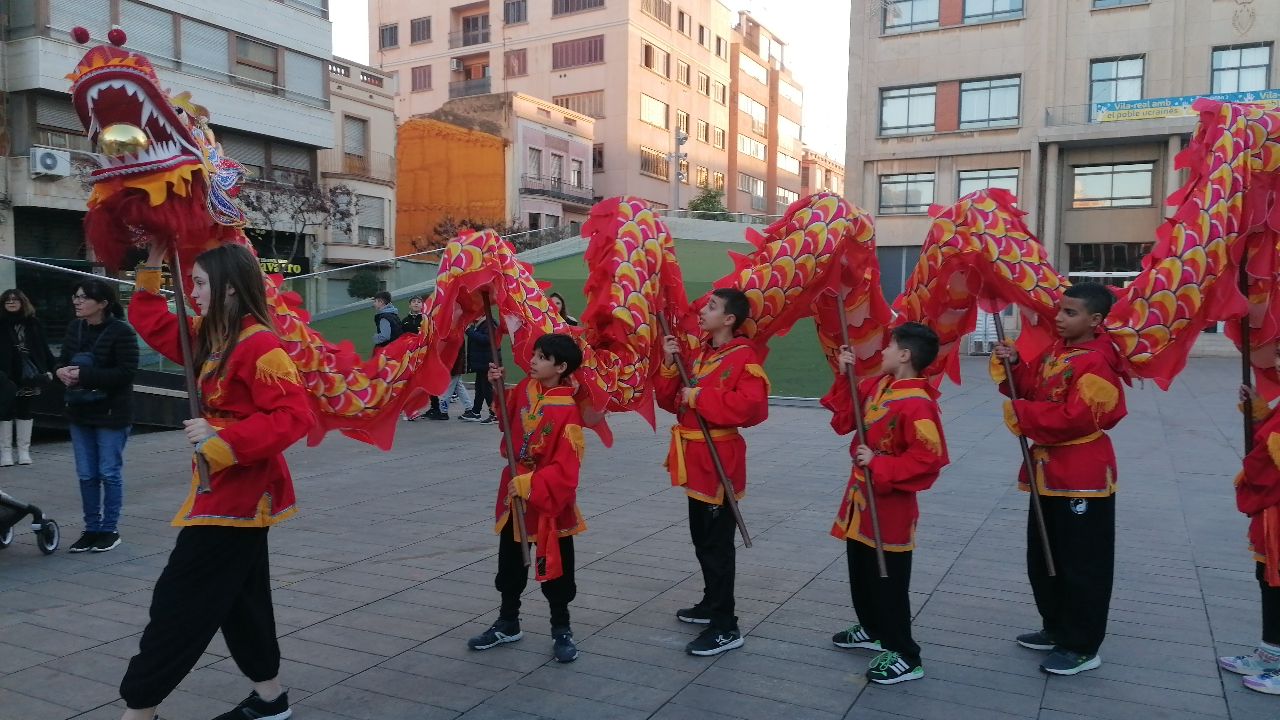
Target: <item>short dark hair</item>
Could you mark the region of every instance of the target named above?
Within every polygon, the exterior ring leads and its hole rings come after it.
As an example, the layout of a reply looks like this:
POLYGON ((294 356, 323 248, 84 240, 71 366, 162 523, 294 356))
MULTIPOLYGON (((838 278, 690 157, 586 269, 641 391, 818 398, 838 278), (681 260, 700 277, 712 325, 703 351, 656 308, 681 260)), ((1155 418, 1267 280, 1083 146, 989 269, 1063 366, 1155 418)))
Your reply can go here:
POLYGON ((571 336, 561 333, 548 333, 537 338, 534 344, 534 349, 542 352, 542 354, 556 364, 563 364, 567 367, 561 375, 562 379, 569 377, 574 371, 580 367, 583 358, 582 351, 571 336))
POLYGON ((745 293, 735 288, 721 288, 713 291, 712 295, 720 299, 723 304, 725 314, 733 315, 735 319, 733 330, 737 331, 750 316, 750 305, 745 293))
POLYGON ((94 278, 88 278, 79 280, 74 286, 74 291, 82 292, 85 296, 94 301, 106 303, 105 313, 118 318, 124 318, 124 312, 120 302, 118 293, 114 285, 103 280, 94 278))
POLYGON ((388 291, 378 291, 373 297, 374 300, 379 300, 383 302, 388 305, 392 304, 392 297, 388 291))
POLYGON ((1093 282, 1081 282, 1070 286, 1064 291, 1063 296, 1082 300, 1089 314, 1098 314, 1105 318, 1110 312, 1116 298, 1107 287, 1099 283, 1093 282))
POLYGON ((939 353, 939 339, 936 333, 930 328, 922 324, 914 322, 907 322, 893 328, 890 335, 899 348, 908 350, 910 354, 912 367, 917 374, 921 373, 933 363, 939 353))

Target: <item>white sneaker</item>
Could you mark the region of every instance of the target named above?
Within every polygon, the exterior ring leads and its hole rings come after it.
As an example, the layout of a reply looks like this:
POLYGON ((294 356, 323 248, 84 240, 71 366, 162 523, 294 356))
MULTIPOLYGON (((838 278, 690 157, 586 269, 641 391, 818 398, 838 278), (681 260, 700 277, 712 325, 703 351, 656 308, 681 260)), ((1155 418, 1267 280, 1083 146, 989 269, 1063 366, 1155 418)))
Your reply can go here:
POLYGON ((1255 676, 1273 672, 1280 672, 1280 649, 1261 645, 1252 654, 1237 656, 1226 656, 1218 658, 1218 664, 1223 669, 1238 674, 1248 676, 1255 676))
POLYGON ((1252 690, 1268 694, 1280 694, 1280 671, 1270 671, 1255 675, 1247 676, 1243 678, 1242 682, 1245 687, 1252 690))

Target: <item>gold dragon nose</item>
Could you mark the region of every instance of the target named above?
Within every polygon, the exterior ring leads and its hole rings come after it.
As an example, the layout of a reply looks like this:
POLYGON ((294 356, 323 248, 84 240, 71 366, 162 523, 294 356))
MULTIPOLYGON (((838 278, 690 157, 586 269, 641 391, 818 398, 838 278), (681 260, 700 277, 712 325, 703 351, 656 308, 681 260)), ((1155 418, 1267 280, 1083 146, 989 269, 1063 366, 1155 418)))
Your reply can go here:
POLYGON ((143 130, 136 126, 126 123, 117 123, 108 126, 101 131, 98 141, 98 147, 101 153, 113 156, 123 156, 127 154, 136 154, 146 149, 150 145, 150 140, 143 130))

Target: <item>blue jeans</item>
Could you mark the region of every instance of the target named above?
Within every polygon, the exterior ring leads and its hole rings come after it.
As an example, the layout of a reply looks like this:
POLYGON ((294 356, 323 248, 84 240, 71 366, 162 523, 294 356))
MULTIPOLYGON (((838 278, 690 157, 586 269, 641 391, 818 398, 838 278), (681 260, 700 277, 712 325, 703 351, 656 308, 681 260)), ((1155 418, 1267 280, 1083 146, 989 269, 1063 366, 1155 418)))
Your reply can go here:
POLYGON ((84 527, 86 532, 118 533, 118 523, 123 501, 123 481, 122 477, 123 453, 131 428, 108 428, 74 424, 70 425, 77 474, 79 479, 84 513, 84 527))

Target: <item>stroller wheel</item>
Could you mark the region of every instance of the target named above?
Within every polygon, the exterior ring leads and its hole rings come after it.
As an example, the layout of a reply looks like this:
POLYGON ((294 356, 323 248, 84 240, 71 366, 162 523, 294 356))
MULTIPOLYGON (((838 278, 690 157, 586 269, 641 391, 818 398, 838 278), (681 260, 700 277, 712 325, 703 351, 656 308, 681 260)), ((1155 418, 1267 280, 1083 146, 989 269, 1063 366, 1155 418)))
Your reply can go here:
POLYGON ((47 555, 55 552, 59 546, 60 540, 60 528, 54 520, 46 518, 44 524, 43 528, 36 533, 38 546, 42 553, 47 555))
POLYGON ((13 528, 11 527, 0 534, 0 549, 6 548, 12 543, 14 535, 13 528))

